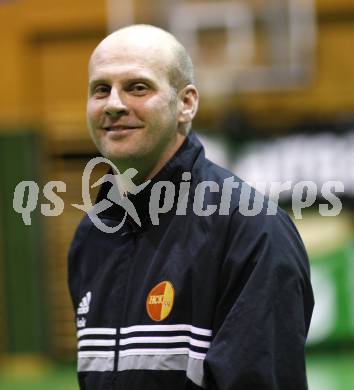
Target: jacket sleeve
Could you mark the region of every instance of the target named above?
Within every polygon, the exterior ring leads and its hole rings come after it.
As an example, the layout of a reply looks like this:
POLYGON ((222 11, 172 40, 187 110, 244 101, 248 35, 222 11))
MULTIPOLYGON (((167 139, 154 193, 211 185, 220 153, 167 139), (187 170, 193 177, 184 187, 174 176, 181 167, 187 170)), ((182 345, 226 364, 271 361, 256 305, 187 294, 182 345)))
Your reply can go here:
POLYGON ((304 348, 313 307, 313 296, 310 281, 308 259, 300 238, 289 217, 280 210, 276 216, 243 217, 239 214, 233 215, 222 263, 218 291, 218 300, 213 327, 213 340, 204 363, 207 389, 220 390, 307 390, 304 348))
POLYGON ((82 252, 84 248, 84 244, 89 237, 89 233, 92 228, 91 222, 86 215, 81 221, 79 225, 76 230, 69 249, 68 256, 68 283, 69 291, 74 310, 74 312, 78 306, 80 297, 81 267, 80 259, 84 256, 82 256, 82 252))

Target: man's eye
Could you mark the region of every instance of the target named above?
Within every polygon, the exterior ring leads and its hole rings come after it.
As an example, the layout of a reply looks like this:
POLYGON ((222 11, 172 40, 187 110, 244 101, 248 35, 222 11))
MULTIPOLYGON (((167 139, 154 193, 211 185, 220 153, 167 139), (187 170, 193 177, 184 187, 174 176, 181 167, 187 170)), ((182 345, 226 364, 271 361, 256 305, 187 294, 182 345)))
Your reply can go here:
POLYGON ((95 87, 93 93, 94 91, 94 95, 101 96, 103 96, 110 93, 110 89, 112 89, 107 85, 99 85, 95 87))
POLYGON ((135 83, 129 87, 129 90, 135 94, 140 95, 141 95, 145 94, 148 90, 149 89, 147 85, 142 83, 135 83))

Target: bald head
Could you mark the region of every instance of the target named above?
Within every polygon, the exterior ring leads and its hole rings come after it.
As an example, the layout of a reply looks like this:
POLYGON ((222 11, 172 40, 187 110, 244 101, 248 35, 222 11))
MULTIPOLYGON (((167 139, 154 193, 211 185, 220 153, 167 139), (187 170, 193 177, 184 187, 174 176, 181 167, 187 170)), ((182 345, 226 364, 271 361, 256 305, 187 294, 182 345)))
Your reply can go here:
POLYGON ((161 29, 152 26, 136 25, 120 29, 106 37, 95 49, 90 59, 87 107, 87 119, 92 138, 103 155, 113 160, 121 170, 133 167, 139 171, 142 179, 153 177, 177 151, 187 137, 194 117, 198 108, 198 92, 193 83, 193 67, 190 59, 184 48, 172 35, 161 29))
POLYGON ((169 77, 171 85, 178 91, 185 86, 189 84, 194 84, 194 71, 191 59, 183 45, 171 34, 160 28, 149 25, 139 24, 122 28, 110 34, 97 46, 92 55, 90 61, 89 69, 91 68, 92 60, 98 56, 102 49, 113 51, 118 50, 121 52, 130 50, 135 47, 135 53, 145 55, 148 53, 150 58, 153 57, 160 62, 161 67, 164 67, 169 77))

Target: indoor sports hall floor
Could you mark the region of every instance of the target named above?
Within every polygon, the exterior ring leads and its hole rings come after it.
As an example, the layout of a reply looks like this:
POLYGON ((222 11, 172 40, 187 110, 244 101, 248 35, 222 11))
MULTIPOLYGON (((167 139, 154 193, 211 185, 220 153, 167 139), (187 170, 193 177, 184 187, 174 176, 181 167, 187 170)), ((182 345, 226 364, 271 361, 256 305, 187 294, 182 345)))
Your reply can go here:
MULTIPOLYGON (((345 353, 335 354, 322 354, 312 354, 307 358, 309 386, 309 390, 352 390, 354 381, 354 355, 345 353)), ((18 368, 11 373, 0 372, 0 390, 78 390, 75 374, 75 367, 71 365, 55 366, 40 370, 35 369, 31 372, 27 368, 22 374, 18 368)))

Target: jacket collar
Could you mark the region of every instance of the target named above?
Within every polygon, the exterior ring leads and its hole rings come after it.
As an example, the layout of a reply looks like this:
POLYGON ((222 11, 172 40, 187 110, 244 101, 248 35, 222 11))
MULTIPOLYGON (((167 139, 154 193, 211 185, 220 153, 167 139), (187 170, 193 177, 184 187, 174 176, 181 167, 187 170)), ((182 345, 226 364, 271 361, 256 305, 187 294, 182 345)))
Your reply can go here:
MULTIPOLYGON (((135 195, 130 194, 128 197, 133 203, 141 222, 141 228, 143 228, 150 224, 149 205, 151 190, 155 183, 162 181, 169 181, 176 185, 176 197, 178 192, 178 188, 177 184, 181 182, 182 174, 184 172, 191 172, 196 161, 199 157, 204 158, 204 150, 202 145, 193 131, 191 131, 181 146, 174 155, 165 165, 160 171, 142 191, 135 195)), ((115 203, 111 207, 99 214, 100 218, 105 218, 121 220, 124 215, 124 209, 115 203)), ((102 184, 97 197, 96 203, 107 197, 108 192, 111 187, 109 181, 102 184)), ((128 214, 127 221, 134 229, 139 229, 139 227, 128 214)), ((113 173, 111 169, 108 173, 113 173)))

